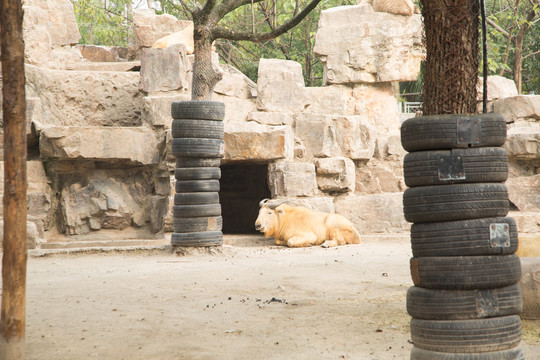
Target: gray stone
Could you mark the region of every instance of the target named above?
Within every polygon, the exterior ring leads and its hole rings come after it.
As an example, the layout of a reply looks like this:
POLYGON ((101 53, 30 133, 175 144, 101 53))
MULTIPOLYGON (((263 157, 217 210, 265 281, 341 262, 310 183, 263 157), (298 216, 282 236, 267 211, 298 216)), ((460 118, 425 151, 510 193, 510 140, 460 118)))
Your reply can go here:
POLYGON ((316 157, 324 157, 343 156, 348 157, 354 160, 369 159, 373 156, 375 147, 375 140, 372 126, 366 125, 367 121, 365 117, 361 116, 335 116, 303 113, 297 115, 295 123, 295 135, 305 148, 306 152, 306 159, 310 160, 316 157))
POLYGON ((336 213, 342 214, 352 222, 361 234, 380 233, 400 233, 410 231, 410 224, 406 222, 403 214, 402 193, 391 193, 367 195, 351 194, 343 196, 337 197, 335 201, 335 209, 336 213))
POLYGON ((283 112, 288 114, 292 114, 303 110, 307 102, 307 98, 305 94, 305 88, 301 65, 296 62, 288 60, 264 59, 260 59, 258 71, 258 80, 257 84, 258 88, 257 107, 259 110, 273 112, 283 112))
POLYGON ((133 14, 133 18, 134 36, 136 44, 140 47, 151 47, 156 41, 165 36, 179 31, 185 28, 191 22, 186 20, 179 20, 175 17, 168 14, 156 15, 154 10, 150 9, 136 9, 133 14))
POLYGON ((341 6, 322 11, 315 39, 314 51, 324 64, 324 84, 341 84, 401 81, 415 81, 418 75, 421 61, 425 58, 425 51, 422 42, 422 19, 421 15, 403 16, 380 12, 374 12, 371 6, 363 4, 355 6, 341 6))
POLYGON ((509 160, 534 160, 540 158, 540 124, 531 124, 528 126, 513 126, 508 129, 506 142, 504 146, 508 154, 509 160))
POLYGON ((189 62, 186 58, 186 49, 183 44, 179 44, 163 49, 143 49, 141 55, 140 89, 146 92, 171 91, 185 89, 189 89, 189 83, 186 74, 188 70, 191 66, 189 62))
POLYGON ((172 122, 171 110, 172 102, 179 101, 191 100, 191 95, 187 93, 181 94, 147 96, 143 98, 143 105, 142 120, 144 124, 156 127, 164 127, 170 130, 172 122))
POLYGON ((310 163, 298 163, 286 161, 279 161, 270 164, 268 170, 268 177, 269 187, 272 197, 273 198, 280 197, 313 196, 317 194, 317 184, 314 164, 310 163))
POLYGON ((506 185, 508 192, 510 202, 520 211, 540 211, 540 175, 523 177, 510 178, 506 181, 506 185))
POLYGON ((289 125, 292 121, 292 117, 288 114, 283 113, 279 112, 250 112, 247 116, 247 121, 252 121, 256 122, 260 124, 274 126, 285 125, 289 125))
POLYGON ((540 95, 519 95, 521 96, 516 96, 499 99, 493 103, 493 112, 503 115, 507 123, 517 122, 521 120, 525 120, 540 121, 540 95))
POLYGON ((169 201, 168 197, 162 196, 156 196, 151 196, 150 213, 150 227, 152 232, 157 233, 163 230, 165 223, 165 217, 168 211, 169 207, 169 201))
POLYGON ((344 157, 337 157, 333 158, 317 159, 315 161, 317 180, 318 186, 320 190, 328 192, 345 192, 350 191, 354 192, 355 188, 355 166, 352 160, 344 157))
POLYGON ((103 72, 50 70, 26 64, 26 88, 28 97, 38 97, 41 101, 42 119, 43 125, 82 126, 141 126, 142 97, 138 87, 140 75, 134 72, 103 72))
POLYGON ((262 160, 293 159, 294 141, 290 128, 283 126, 272 127, 258 124, 253 122, 246 123, 230 124, 226 129, 224 137, 225 143, 225 155, 224 160, 249 160, 258 161, 262 160))
POLYGON ((156 134, 148 128, 108 127, 50 127, 42 130, 40 137, 40 154, 42 159, 75 160, 79 161, 86 160, 128 161, 137 164, 147 165, 159 163, 161 143, 156 134))
POLYGON ((305 112, 320 114, 355 115, 355 105, 356 99, 353 93, 353 87, 346 85, 329 85, 331 86, 313 87, 306 87, 305 91, 307 99, 307 103, 305 108, 305 112))
MULTIPOLYGON (((34 249, 40 245, 44 240, 40 233, 36 224, 31 221, 27 221, 26 226, 26 243, 27 249, 34 249)), ((0 218, 0 239, 4 239, 4 222, 3 218, 0 218)), ((0 240, 0 250, 3 245, 0 240)))
POLYGON ((536 257, 521 257, 522 276, 520 282, 523 300, 523 311, 521 315, 524 319, 531 320, 540 320, 540 314, 540 258, 536 257))

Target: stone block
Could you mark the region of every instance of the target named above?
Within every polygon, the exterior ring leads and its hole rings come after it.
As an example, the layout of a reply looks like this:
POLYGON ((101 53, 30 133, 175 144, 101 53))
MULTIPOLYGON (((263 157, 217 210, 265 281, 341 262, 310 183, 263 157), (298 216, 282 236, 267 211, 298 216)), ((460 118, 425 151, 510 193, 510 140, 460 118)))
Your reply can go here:
POLYGON ((520 233, 519 236, 518 248, 516 254, 521 257, 540 257, 540 233, 532 234, 524 234, 520 233))
POLYGON ((23 27, 27 33, 34 25, 45 25, 48 33, 51 39, 51 44, 55 46, 71 45, 78 44, 80 37, 79 30, 76 21, 73 6, 71 0, 25 0, 23 8, 24 14, 23 27))
POLYGON ((372 126, 366 125, 367 121, 365 117, 361 116, 335 116, 303 113, 297 115, 295 122, 295 135, 305 148, 305 155, 308 160, 318 157, 322 157, 345 156, 354 160, 369 159, 373 156, 375 148, 375 140, 372 126))
POLYGON ((279 197, 313 196, 317 194, 317 186, 315 170, 315 165, 311 163, 298 163, 286 161, 279 161, 270 164, 268 170, 268 177, 269 187, 272 197, 272 198, 279 197))
POLYGON ((156 196, 151 196, 150 209, 150 227, 152 232, 157 233, 164 230, 165 222, 165 218, 168 212, 169 206, 169 198, 164 196, 156 196))
POLYGON ((183 29, 188 26, 191 21, 183 20, 179 20, 175 17, 168 14, 156 15, 154 10, 150 9, 136 9, 133 14, 133 24, 135 41, 138 47, 151 47, 156 41, 165 36, 182 30, 183 29))
POLYGON ((77 47, 80 51, 83 58, 91 62, 115 62, 119 60, 127 60, 128 56, 128 49, 123 47, 109 46, 85 45, 78 45, 77 47))
POLYGON ((36 97, 40 99, 43 125, 80 126, 141 126, 142 95, 138 87, 140 76, 138 72, 113 72, 53 70, 36 67, 28 64, 24 67, 26 71, 27 96, 32 98, 36 97))
POLYGON ((184 94, 147 96, 143 98, 143 103, 142 122, 151 126, 158 127, 165 127, 166 129, 170 129, 172 124, 171 107, 173 101, 180 101, 191 100, 191 95, 185 92, 184 94))
POLYGON ((403 177, 403 173, 402 160, 391 161, 389 160, 384 161, 380 159, 373 159, 365 163, 359 163, 356 169, 356 192, 364 194, 394 193, 404 191, 406 188, 403 177))
POLYGON ((236 98, 247 99, 252 97, 252 92, 250 86, 252 82, 251 80, 241 73, 237 73, 223 72, 223 78, 218 82, 214 88, 214 92, 218 94, 236 98))
POLYGON ((179 44, 163 49, 142 49, 141 56, 140 89, 148 93, 162 91, 172 91, 185 89, 189 89, 189 83, 187 77, 187 71, 192 67, 186 57, 186 49, 183 44, 179 44))
POLYGON ((401 81, 415 81, 419 73, 420 63, 425 57, 425 50, 422 44, 422 19, 421 15, 403 16, 380 12, 374 12, 371 6, 363 4, 355 6, 341 6, 322 11, 315 39, 314 53, 322 60, 324 67, 324 84, 341 84, 401 81))
POLYGON ((289 125, 292 121, 292 117, 288 114, 283 113, 279 112, 251 112, 247 114, 247 121, 253 121, 263 125, 277 126, 282 125, 289 125))
MULTIPOLYGON (((44 240, 42 235, 39 230, 37 224, 31 221, 27 221, 26 226, 26 236, 27 242, 26 240, 27 249, 34 249, 40 245, 44 240)), ((4 222, 3 218, 0 218, 0 239, 4 239, 4 222)), ((0 241, 0 250, 3 245, 0 241)))
POLYGON ((145 165, 158 164, 160 159, 160 149, 162 145, 156 134, 148 128, 108 127, 50 127, 43 130, 40 135, 40 151, 42 159, 48 159, 85 161, 89 160, 104 161, 127 161, 132 163, 145 165))
POLYGON ((522 318, 529 320, 540 320, 540 314, 540 257, 527 257, 521 258, 522 276, 520 282, 523 300, 523 307, 522 318))
POLYGON ((507 139, 504 145, 508 155, 509 160, 534 160, 540 158, 540 124, 536 125, 524 126, 514 126, 509 128, 507 132, 507 139))
MULTIPOLYGON (((492 101, 511 97, 518 96, 518 91, 514 81, 511 79, 506 78, 502 76, 488 76, 488 94, 487 98, 488 102, 492 102, 492 101)), ((483 77, 479 77, 477 87, 477 98, 480 103, 483 99, 483 77)))
POLYGON ((240 98, 227 96, 214 93, 212 100, 216 101, 220 101, 225 103, 225 116, 224 118, 225 128, 227 128, 228 124, 239 123, 244 123, 248 116, 248 114, 256 110, 256 106, 255 99, 251 98, 247 99, 240 98))
POLYGON ((386 132, 395 132, 401 125, 399 118, 399 110, 398 103, 393 91, 391 83, 384 83, 380 84, 365 84, 355 85, 353 89, 354 107, 354 114, 363 116, 367 119, 367 123, 377 129, 377 134, 383 135, 386 132))
POLYGON ((350 191, 354 192, 355 188, 355 166, 353 161, 344 157, 336 157, 334 158, 315 159, 315 163, 318 186, 320 190, 328 192, 345 192, 350 191))
POLYGON ((540 211, 540 175, 533 175, 535 176, 518 177, 510 178, 506 181, 506 185, 510 202, 520 211, 540 211))
POLYGON ((249 160, 254 161, 284 159, 293 159, 294 143, 291 128, 284 126, 280 126, 272 127, 251 122, 245 123, 228 124, 225 130, 224 138, 225 142, 225 155, 224 160, 249 160))
POLYGON ((305 91, 308 101, 304 112, 319 114, 354 115, 355 113, 355 99, 353 92, 353 87, 348 85, 329 85, 331 86, 313 87, 306 87, 305 91))
POLYGON ((392 193, 365 195, 353 194, 337 197, 334 203, 336 213, 342 214, 352 222, 361 234, 380 233, 405 233, 410 231, 410 224, 406 222, 403 214, 402 193, 392 193))
POLYGON ((305 94, 305 88, 301 65, 296 62, 288 60, 266 59, 260 59, 258 71, 257 94, 257 108, 262 111, 277 112, 283 112, 288 114, 292 114, 303 110, 307 103, 307 98, 305 94))
POLYGON ((516 96, 499 99, 493 103, 493 112, 503 115, 507 123, 517 122, 521 120, 538 121, 540 120, 540 95, 519 95, 521 96, 516 96))
POLYGON ((518 233, 536 234, 540 233, 540 212, 536 211, 524 212, 516 211, 512 211, 507 215, 515 219, 517 225, 518 233))
POLYGON ((301 197, 277 199, 275 200, 287 200, 287 204, 294 206, 301 206, 319 212, 334 213, 334 201, 333 197, 314 196, 312 197, 301 197))

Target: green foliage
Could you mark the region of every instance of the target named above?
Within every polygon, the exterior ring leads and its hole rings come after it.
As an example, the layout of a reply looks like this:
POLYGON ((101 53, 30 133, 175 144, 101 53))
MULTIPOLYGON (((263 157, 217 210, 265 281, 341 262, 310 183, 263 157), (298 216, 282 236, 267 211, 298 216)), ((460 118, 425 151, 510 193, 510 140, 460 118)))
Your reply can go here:
POLYGON ((132 36, 132 15, 129 10, 131 5, 132 0, 72 0, 76 18, 81 36, 80 44, 87 44, 104 45, 115 46, 127 46, 132 36))

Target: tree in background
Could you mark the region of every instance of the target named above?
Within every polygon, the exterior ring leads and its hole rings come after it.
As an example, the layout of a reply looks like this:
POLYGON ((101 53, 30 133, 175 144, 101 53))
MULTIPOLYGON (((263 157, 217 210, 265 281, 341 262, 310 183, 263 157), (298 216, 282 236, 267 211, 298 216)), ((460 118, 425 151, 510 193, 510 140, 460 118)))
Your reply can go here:
POLYGON ((540 85, 539 81, 540 73, 540 0, 488 0, 486 3, 487 21, 490 26, 489 37, 489 72, 504 76, 511 76, 516 84, 519 93, 535 91, 540 92, 540 85))
POLYGON ((127 46, 132 38, 133 34, 132 25, 133 0, 72 0, 76 18, 81 36, 81 44, 91 44, 115 46, 127 46))

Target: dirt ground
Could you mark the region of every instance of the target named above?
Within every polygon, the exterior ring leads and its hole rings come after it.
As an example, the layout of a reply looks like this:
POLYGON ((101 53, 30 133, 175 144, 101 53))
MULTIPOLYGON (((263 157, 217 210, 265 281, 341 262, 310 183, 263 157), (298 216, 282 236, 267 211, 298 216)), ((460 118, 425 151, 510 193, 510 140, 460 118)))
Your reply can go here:
MULTIPOLYGON (((407 238, 389 239, 365 236, 362 244, 329 249, 315 248, 293 249, 273 246, 271 241, 256 237, 235 237, 226 239, 228 244, 217 250, 190 249, 177 256, 166 250, 119 252, 99 252, 30 256, 28 260, 26 358, 43 360, 82 359, 355 359, 408 359, 411 347, 405 303, 406 290, 412 285, 409 272, 410 245, 407 238)), ((525 329, 523 346, 528 360, 540 359, 540 322, 524 322, 525 329)))

